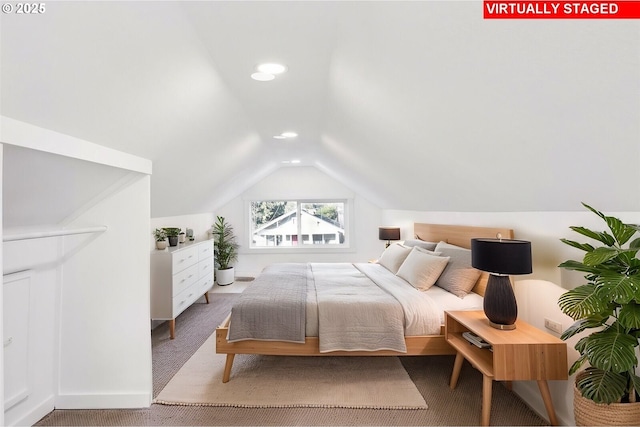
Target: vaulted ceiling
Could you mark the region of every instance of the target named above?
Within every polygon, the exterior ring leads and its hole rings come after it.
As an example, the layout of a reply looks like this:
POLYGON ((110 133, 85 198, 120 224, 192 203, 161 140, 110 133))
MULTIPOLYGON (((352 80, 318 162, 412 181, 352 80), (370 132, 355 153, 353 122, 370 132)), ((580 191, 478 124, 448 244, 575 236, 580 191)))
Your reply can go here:
POLYGON ((182 1, 47 2, 44 15, 3 14, 1 18, 1 115, 153 160, 152 216, 165 216, 212 211, 280 167, 296 167, 282 162, 296 158, 302 166, 314 166, 382 208, 429 211, 579 211, 581 199, 608 211, 640 211, 640 184, 636 173, 640 155, 640 22, 636 20, 483 20, 481 1, 367 2, 182 1), (252 80, 249 75, 263 62, 283 62, 289 70, 268 83, 252 80), (290 129, 300 136, 290 141, 272 137, 290 129))

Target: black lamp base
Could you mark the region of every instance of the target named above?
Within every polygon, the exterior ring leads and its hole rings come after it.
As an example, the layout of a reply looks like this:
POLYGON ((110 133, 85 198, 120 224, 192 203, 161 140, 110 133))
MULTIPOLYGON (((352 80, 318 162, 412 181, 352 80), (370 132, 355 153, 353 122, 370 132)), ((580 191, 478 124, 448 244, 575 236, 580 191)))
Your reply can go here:
POLYGON ((509 276, 490 274, 485 292, 483 304, 484 311, 492 327, 503 330, 512 330, 516 328, 515 322, 517 318, 517 304, 509 276))

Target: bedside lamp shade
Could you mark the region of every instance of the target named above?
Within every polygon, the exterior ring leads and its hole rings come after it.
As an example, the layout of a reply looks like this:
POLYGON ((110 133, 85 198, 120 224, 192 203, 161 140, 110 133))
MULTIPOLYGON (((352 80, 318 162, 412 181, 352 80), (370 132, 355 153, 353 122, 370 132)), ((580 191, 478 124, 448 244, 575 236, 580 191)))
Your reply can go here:
POLYGON ((530 242, 521 240, 476 238, 471 240, 471 249, 472 267, 490 273, 485 293, 483 305, 485 314, 493 327, 500 329, 514 329, 517 316, 517 306, 509 275, 528 274, 532 272, 531 247, 530 242))
POLYGON ((379 240, 387 240, 386 248, 390 245, 390 240, 400 240, 400 227, 379 227, 379 240))

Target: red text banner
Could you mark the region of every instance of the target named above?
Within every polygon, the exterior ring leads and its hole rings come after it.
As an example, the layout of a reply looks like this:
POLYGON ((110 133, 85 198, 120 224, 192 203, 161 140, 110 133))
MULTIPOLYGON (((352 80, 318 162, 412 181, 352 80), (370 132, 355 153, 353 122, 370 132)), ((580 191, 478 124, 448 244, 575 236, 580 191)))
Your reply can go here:
POLYGON ((611 1, 607 2, 589 1, 513 1, 483 1, 484 19, 640 19, 640 1, 611 1))

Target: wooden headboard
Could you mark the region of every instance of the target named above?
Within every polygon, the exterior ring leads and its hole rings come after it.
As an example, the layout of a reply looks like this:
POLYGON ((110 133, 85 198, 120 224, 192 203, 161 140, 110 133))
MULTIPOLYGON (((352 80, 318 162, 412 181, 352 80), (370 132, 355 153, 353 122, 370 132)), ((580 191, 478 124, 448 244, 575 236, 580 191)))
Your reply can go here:
MULTIPOLYGON (((433 242, 445 241, 450 244, 470 249, 471 238, 496 238, 499 234, 501 238, 510 239, 514 239, 514 233, 512 229, 505 228, 483 227, 454 225, 436 224, 414 223, 414 236, 416 239, 433 242)), ((483 295, 485 290, 488 278, 488 273, 483 272, 473 288, 473 292, 483 295)))

